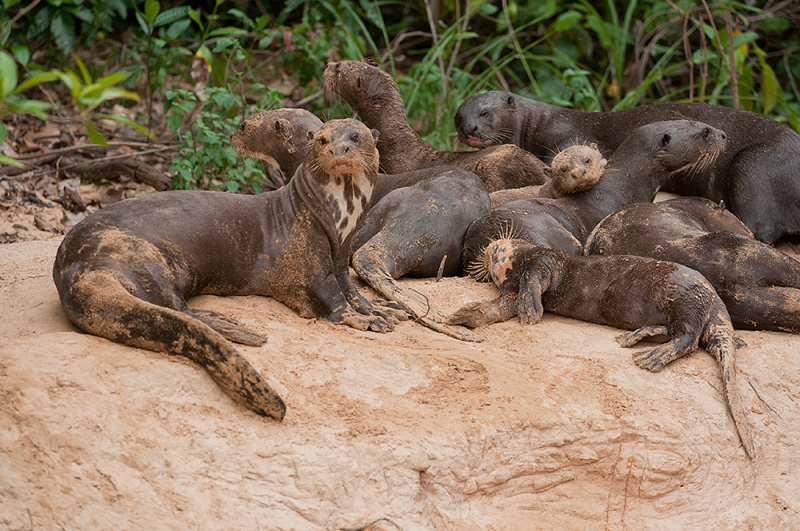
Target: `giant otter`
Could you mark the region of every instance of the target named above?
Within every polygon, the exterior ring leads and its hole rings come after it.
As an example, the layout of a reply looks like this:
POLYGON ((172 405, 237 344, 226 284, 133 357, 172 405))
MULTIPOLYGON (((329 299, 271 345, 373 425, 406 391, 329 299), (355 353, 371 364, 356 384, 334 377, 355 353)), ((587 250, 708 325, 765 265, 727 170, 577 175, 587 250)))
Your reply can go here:
POLYGON ((752 459, 756 452, 748 420, 736 383, 735 355, 736 345, 732 325, 724 304, 706 279, 694 270, 678 264, 633 256, 571 256, 558 250, 542 248, 522 240, 501 239, 488 244, 481 259, 484 270, 501 290, 497 299, 469 304, 456 311, 449 319, 450 323, 474 327, 507 320, 518 314, 522 324, 538 323, 544 311, 589 322, 633 330, 616 338, 622 346, 631 347, 646 337, 667 336, 668 342, 656 348, 634 354, 634 361, 639 367, 658 372, 669 363, 696 350, 700 343, 718 362, 722 373, 723 391, 746 454, 752 459))
POLYGON ((250 294, 272 296, 306 317, 319 317, 365 330, 387 331, 393 328, 399 312, 364 300, 350 280, 347 259, 351 236, 359 228, 370 201, 378 169, 377 133, 355 120, 334 120, 313 134, 306 159, 285 188, 252 197, 221 192, 177 191, 156 193, 117 203, 84 219, 67 234, 58 250, 52 274, 67 317, 85 331, 127 345, 184 356, 202 365, 231 398, 257 413, 281 420, 286 410, 282 400, 252 366, 225 339, 259 346, 266 339, 219 314, 188 309, 186 300, 197 294, 240 295, 250 294))

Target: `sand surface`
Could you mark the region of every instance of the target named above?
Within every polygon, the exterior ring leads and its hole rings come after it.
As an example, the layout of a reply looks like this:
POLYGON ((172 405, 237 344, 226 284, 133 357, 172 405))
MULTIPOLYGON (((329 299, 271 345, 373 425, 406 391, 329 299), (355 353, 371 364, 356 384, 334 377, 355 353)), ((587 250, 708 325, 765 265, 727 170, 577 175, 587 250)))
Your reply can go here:
MULTIPOLYGON (((264 347, 237 347, 284 397, 289 409, 283 424, 264 419, 234 404, 197 365, 161 354, 127 347, 79 332, 64 316, 50 275, 59 238, 0 245, 0 529, 367 529, 371 530, 642 529, 800 529, 800 337, 778 332, 740 332, 750 346, 738 351, 739 382, 754 430, 759 457, 750 462, 740 445, 722 397, 719 370, 704 350, 653 374, 636 367, 614 338, 620 331, 545 314, 542 324, 523 327, 516 320, 479 329, 484 343, 463 343, 407 321, 386 335, 301 318, 275 300, 259 297, 198 297, 191 305, 227 313, 270 338, 264 347)), ((494 296, 495 288, 462 277, 441 280, 403 280, 402 284, 425 294, 440 309, 448 313, 467 302, 494 296)))

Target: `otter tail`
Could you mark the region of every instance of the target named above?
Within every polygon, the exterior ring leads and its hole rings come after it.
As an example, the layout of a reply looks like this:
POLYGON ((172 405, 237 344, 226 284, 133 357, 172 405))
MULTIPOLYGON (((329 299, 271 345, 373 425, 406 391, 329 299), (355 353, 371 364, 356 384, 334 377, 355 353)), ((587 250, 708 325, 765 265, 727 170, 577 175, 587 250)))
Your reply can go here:
POLYGON ((718 361, 722 375, 723 392, 739 436, 748 457, 752 459, 756 456, 756 450, 753 439, 751 427, 738 389, 735 364, 736 342, 733 333, 733 328, 724 308, 717 311, 717 315, 710 320, 703 332, 701 341, 705 349, 718 361))
POLYGON ((284 402, 255 369, 222 335, 194 317, 173 309, 149 303, 130 294, 112 274, 104 271, 90 271, 82 274, 60 294, 63 306, 70 320, 85 331, 126 345, 183 356, 201 365, 225 392, 236 402, 259 414, 281 421, 286 409, 284 402))

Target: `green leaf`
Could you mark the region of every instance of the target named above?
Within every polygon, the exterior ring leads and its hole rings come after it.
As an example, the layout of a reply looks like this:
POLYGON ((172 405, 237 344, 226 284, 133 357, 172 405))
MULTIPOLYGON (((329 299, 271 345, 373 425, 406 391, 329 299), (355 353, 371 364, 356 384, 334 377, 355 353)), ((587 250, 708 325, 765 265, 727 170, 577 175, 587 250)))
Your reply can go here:
POLYGON ((239 188, 239 183, 235 181, 231 180, 226 180, 224 184, 226 188, 229 192, 234 193, 238 192, 239 188))
POLYGON ((1 121, 0 122, 0 143, 3 143, 7 137, 7 128, 5 124, 1 121))
POLYGON ((201 18, 198 11, 194 10, 195 9, 190 9, 187 14, 188 17, 196 23, 199 27, 201 32, 204 31, 204 26, 201 18))
POLYGON ((777 101, 779 90, 779 84, 774 71, 771 66, 764 61, 761 64, 761 95, 764 113, 769 114, 774 108, 777 101))
POLYGON ((569 29, 576 24, 580 20, 582 16, 579 12, 570 10, 563 13, 556 19, 552 26, 552 30, 555 32, 563 32, 569 29))
POLYGON ((152 30, 145 19, 141 12, 137 11, 135 15, 140 27, 145 35, 149 36, 152 30))
POLYGON ((184 35, 191 25, 192 21, 187 18, 179 20, 170 25, 166 32, 167 37, 173 40, 176 40, 184 35))
POLYGON ((63 52, 67 54, 71 53, 74 47, 75 39, 75 34, 74 19, 64 12, 58 10, 54 15, 50 22, 50 30, 57 47, 63 52))
POLYGON ((218 53, 224 50, 233 45, 237 41, 234 39, 225 37, 218 40, 214 49, 213 48, 213 53, 218 53))
POLYGON ((90 85, 81 91, 80 95, 77 99, 79 103, 85 106, 96 106, 106 101, 114 99, 125 99, 135 101, 140 101, 139 95, 121 88, 114 87, 103 89, 98 88, 96 85, 90 85))
POLYGON ((162 12, 156 17, 153 23, 154 28, 170 24, 186 17, 187 17, 188 13, 191 8, 188 6, 182 6, 180 7, 172 8, 162 12))
POLYGON ((15 113, 24 113, 33 115, 43 120, 46 120, 48 116, 44 111, 51 108, 53 106, 49 102, 45 102, 36 100, 23 100, 16 102, 9 102, 7 109, 10 114, 15 113))
POLYGON ((15 90, 15 94, 18 94, 31 87, 42 83, 52 81, 60 78, 63 73, 56 71, 51 71, 35 75, 23 81, 15 90))
POLYGON ((17 66, 14 60, 10 55, 3 51, 0 51, 0 102, 5 100, 13 93, 17 86, 17 66))
POLYGON ((24 45, 19 44, 11 45, 11 51, 21 64, 27 64, 30 59, 30 51, 28 47, 24 45))
POLYGON ((175 114, 169 116, 167 120, 168 126, 171 132, 176 132, 183 124, 183 116, 175 114))
POLYGON ((232 27, 225 27, 219 28, 214 30, 209 33, 209 37, 219 36, 226 35, 246 35, 249 33, 245 30, 240 28, 232 27))
POLYGON ((121 71, 103 77, 98 80, 95 84, 100 87, 104 88, 108 88, 120 83, 126 79, 131 73, 127 71, 121 71))
POLYGON ((24 168, 25 166, 24 164, 4 154, 0 154, 0 165, 9 165, 14 166, 20 168, 24 168))
POLYGON ((77 55, 72 55, 77 65, 82 77, 84 85, 88 85, 92 83, 92 79, 90 74, 88 70, 83 62, 77 55))
POLYGON ((155 21, 160 11, 160 3, 155 0, 146 0, 145 5, 145 19, 149 28, 154 28, 155 21))
POLYGON ((98 145, 107 146, 108 142, 104 135, 100 132, 94 124, 89 122, 85 125, 88 138, 93 143, 98 145))
POLYGON ((137 131, 149 137, 153 134, 144 126, 124 116, 116 114, 94 113, 97 118, 113 120, 132 128, 137 131))

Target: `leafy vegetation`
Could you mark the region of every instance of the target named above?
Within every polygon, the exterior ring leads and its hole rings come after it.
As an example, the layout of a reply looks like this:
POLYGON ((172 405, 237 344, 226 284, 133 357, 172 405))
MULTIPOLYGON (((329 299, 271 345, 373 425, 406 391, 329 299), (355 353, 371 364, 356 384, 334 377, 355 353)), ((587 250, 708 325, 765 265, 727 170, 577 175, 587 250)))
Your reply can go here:
POLYGON ((763 113, 800 129, 800 57, 797 53, 800 10, 790 2, 741 2, 734 0, 580 0, 525 2, 518 0, 474 0, 470 2, 323 0, 316 2, 287 0, 280 11, 268 12, 256 5, 218 0, 191 3, 149 0, 35 0, 24 5, 18 0, 4 0, 0 19, 0 45, 5 51, 0 67, 10 72, 8 59, 25 70, 22 83, 4 75, 0 93, 0 119, 24 110, 19 103, 41 99, 35 88, 62 63, 75 63, 78 72, 62 71, 52 79, 66 87, 61 105, 72 105, 87 124, 90 139, 102 141, 91 129, 92 116, 106 116, 107 95, 134 101, 133 92, 141 96, 144 105, 135 107, 148 129, 177 140, 173 185, 180 187, 220 186, 232 190, 270 186, 252 163, 238 160, 225 147, 228 133, 247 113, 297 100, 324 119, 348 114, 345 104, 322 99, 321 73, 329 59, 368 59, 395 74, 412 124, 426 139, 440 147, 452 148, 455 140, 452 119, 459 104, 475 92, 492 89, 509 90, 550 103, 585 110, 614 110, 657 101, 704 101, 763 113), (104 49, 102 61, 93 61, 89 50, 104 49))

